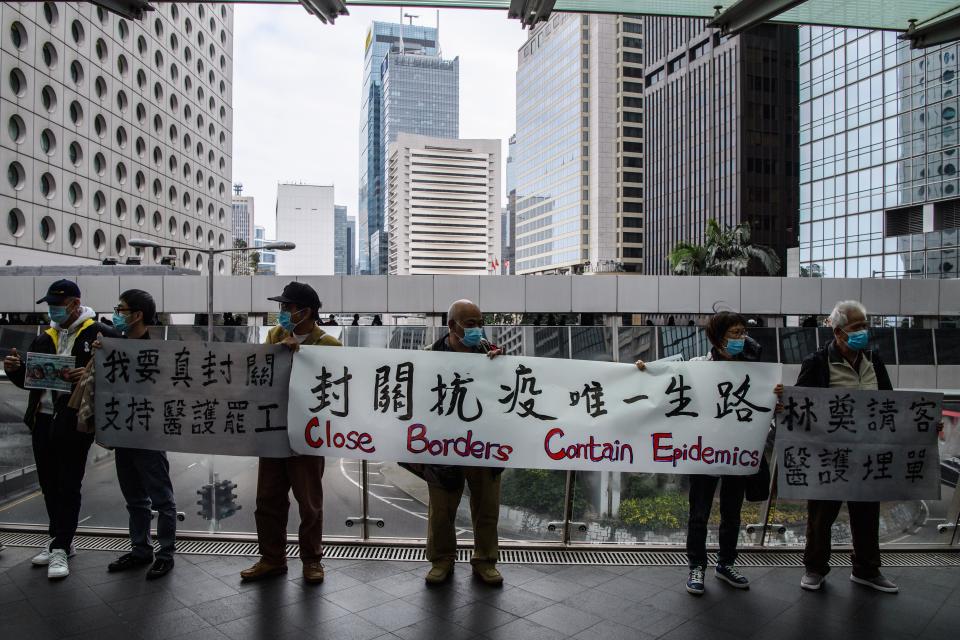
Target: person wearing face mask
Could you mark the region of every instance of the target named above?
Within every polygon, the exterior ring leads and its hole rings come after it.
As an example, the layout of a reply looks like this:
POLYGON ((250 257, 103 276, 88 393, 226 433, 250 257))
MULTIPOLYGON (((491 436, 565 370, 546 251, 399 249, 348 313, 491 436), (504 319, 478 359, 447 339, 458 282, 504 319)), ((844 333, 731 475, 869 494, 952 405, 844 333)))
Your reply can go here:
MULTIPOLYGON (((77 410, 68 406, 71 393, 37 389, 31 389, 23 422, 31 429, 33 449, 39 482, 49 520, 48 530, 51 539, 44 549, 32 558, 33 565, 46 566, 49 579, 62 579, 69 575, 68 558, 75 554, 72 543, 77 529, 81 503, 81 486, 84 475, 88 451, 94 439, 94 434, 78 431, 77 410)), ((75 366, 64 373, 64 378, 74 385, 79 382, 93 353, 93 345, 99 334, 113 337, 118 335, 113 329, 96 321, 96 314, 93 309, 82 305, 80 288, 71 280, 59 280, 50 285, 46 295, 36 302, 49 306, 50 326, 34 339, 28 352, 75 356, 75 366)), ((24 388, 25 361, 15 348, 4 360, 4 370, 10 380, 20 388, 24 388)))
MULTIPOLYGON (((892 385, 884 363, 878 351, 869 348, 868 320, 866 308, 859 301, 850 300, 837 303, 829 317, 829 325, 833 331, 833 340, 803 360, 796 386, 864 390, 892 390, 892 385)), ((886 593, 898 593, 898 586, 880 573, 881 559, 879 544, 879 502, 859 502, 847 501, 853 545, 851 581, 886 593)), ((831 553, 831 528, 842 506, 842 501, 810 500, 808 504, 808 517, 804 557, 805 573, 801 580, 801 588, 808 590, 819 590, 825 582, 831 553)))
MULTIPOLYGON (((122 555, 108 565, 108 572, 124 571, 150 565, 145 578, 149 580, 163 577, 174 567, 174 559, 177 515, 174 492, 169 474, 169 465, 165 451, 128 448, 115 448, 115 459, 118 481, 127 506, 129 517, 129 534, 132 551, 122 555), (152 510, 157 510, 157 537, 160 548, 155 555, 150 536, 152 510)), ((129 339, 147 340, 151 338, 148 328, 154 323, 157 308, 151 294, 141 290, 132 289, 122 293, 112 316, 113 327, 129 339)))
MULTIPOLYGON (((470 503, 474 537, 474 548, 471 564, 474 575, 485 583, 494 586, 502 584, 503 578, 496 566, 498 559, 498 525, 502 468, 462 467, 439 465, 423 465, 423 476, 428 482, 429 499, 426 557, 432 566, 425 578, 428 584, 439 584, 448 580, 453 571, 457 548, 455 526, 457 513, 465 484, 470 488, 470 503)), ((483 328, 483 316, 478 306, 466 299, 453 302, 447 313, 448 333, 425 349, 433 351, 483 354, 492 359, 503 352, 486 340, 483 328)))
MULTIPOLYGON (((749 589, 749 580, 735 566, 742 508, 747 481, 745 476, 689 475, 689 512, 686 544, 689 570, 686 590, 693 595, 705 594, 704 577, 708 560, 706 546, 709 519, 718 485, 720 489, 719 509, 720 513, 718 562, 715 568, 715 577, 737 589, 749 589)), ((760 345, 751 339, 746 332, 747 320, 736 312, 723 311, 712 316, 705 327, 705 333, 711 345, 709 353, 704 356, 692 358, 691 361, 734 362, 748 362, 758 360, 761 350, 760 345)), ((777 384, 773 389, 778 396, 782 394, 783 384, 777 384)), ((646 364, 642 361, 636 361, 637 368, 645 370, 646 364)))
MULTIPOLYGON (((255 518, 261 559, 251 567, 241 572, 241 580, 252 581, 286 573, 287 522, 289 509, 289 495, 291 488, 298 504, 300 517, 299 542, 304 580, 309 583, 321 583, 324 579, 322 552, 323 498, 322 481, 325 459, 321 456, 293 456, 285 458, 259 458, 255 518)), ((327 334, 318 326, 321 303, 315 289, 304 283, 292 282, 285 286, 281 295, 268 299, 280 303, 278 325, 269 331, 266 344, 281 344, 295 352, 302 345, 343 346, 338 340, 327 334)))

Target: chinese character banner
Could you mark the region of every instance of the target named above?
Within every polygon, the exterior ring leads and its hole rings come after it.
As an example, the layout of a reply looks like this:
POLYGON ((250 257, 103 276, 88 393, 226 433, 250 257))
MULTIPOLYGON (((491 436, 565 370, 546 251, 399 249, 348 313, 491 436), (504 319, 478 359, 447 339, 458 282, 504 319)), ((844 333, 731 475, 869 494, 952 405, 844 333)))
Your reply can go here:
POLYGON ((778 494, 781 498, 865 501, 940 499, 940 477, 937 431, 941 416, 942 394, 922 392, 863 391, 834 388, 812 388, 788 387, 784 395, 784 409, 777 417, 778 494))
POLYGON ((634 365, 543 358, 502 356, 492 360, 478 354, 380 349, 339 349, 305 346, 294 357, 287 414, 291 448, 297 453, 420 463, 533 468, 746 475, 756 472, 776 406, 774 386, 781 377, 781 365, 757 363, 683 362, 654 362, 642 373, 634 365))
POLYGON ((287 433, 287 388, 290 378, 292 355, 286 347, 245 344, 105 339, 96 356, 96 433, 98 442, 107 447, 127 447, 196 453, 272 457, 286 457, 291 455, 287 433))

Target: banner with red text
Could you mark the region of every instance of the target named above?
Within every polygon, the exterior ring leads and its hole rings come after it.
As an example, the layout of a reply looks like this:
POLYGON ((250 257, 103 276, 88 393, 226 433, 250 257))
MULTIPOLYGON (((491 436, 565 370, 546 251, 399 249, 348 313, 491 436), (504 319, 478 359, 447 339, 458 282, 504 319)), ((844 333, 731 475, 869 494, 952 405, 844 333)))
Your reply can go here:
POLYGON ((305 346, 293 358, 286 419, 291 449, 300 454, 435 464, 588 470, 613 470, 658 473, 747 475, 757 471, 776 402, 773 389, 782 377, 778 363, 654 362, 641 372, 632 364, 506 356, 491 359, 478 354, 380 349, 340 349, 305 346))

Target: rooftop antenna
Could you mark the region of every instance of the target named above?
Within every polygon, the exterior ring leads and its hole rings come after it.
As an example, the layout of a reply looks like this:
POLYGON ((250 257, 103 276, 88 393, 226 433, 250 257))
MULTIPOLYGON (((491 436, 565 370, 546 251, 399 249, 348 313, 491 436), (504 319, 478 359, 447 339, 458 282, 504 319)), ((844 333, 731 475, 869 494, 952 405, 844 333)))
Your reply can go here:
POLYGON ((419 18, 420 16, 419 15, 415 15, 403 13, 403 17, 408 18, 410 21, 408 25, 413 26, 413 19, 415 18, 419 18))
POLYGON ((400 8, 400 53, 403 54, 405 49, 403 37, 403 22, 404 10, 402 6, 400 8))
POLYGON ((233 186, 234 193, 238 197, 242 195, 243 188, 243 184, 241 183, 235 183, 233 186))

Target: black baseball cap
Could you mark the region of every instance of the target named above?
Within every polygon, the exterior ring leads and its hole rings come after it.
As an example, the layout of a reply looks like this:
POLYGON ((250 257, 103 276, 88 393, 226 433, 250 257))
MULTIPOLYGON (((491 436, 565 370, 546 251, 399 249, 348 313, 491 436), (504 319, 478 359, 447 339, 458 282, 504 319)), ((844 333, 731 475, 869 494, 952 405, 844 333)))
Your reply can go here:
POLYGON ((291 282, 285 286, 281 295, 268 298, 268 300, 274 301, 282 303, 294 304, 301 308, 307 308, 318 310, 322 307, 318 294, 309 284, 298 282, 291 282))
POLYGON ((51 284, 45 296, 36 302, 36 304, 48 303, 54 305, 60 305, 68 298, 81 298, 81 293, 77 284, 70 280, 62 279, 51 284))

